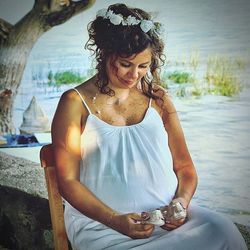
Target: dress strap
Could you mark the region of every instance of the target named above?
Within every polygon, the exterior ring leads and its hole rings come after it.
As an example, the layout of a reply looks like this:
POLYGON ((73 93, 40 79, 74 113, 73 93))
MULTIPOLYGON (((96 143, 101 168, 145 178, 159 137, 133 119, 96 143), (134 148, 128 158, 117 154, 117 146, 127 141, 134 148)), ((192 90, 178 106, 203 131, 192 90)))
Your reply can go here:
POLYGON ((80 93, 76 88, 73 88, 73 90, 75 90, 81 99, 84 105, 88 111, 90 115, 92 113, 86 102, 80 93))
POLYGON ((151 107, 152 102, 152 98, 149 99, 149 103, 148 107, 151 107))

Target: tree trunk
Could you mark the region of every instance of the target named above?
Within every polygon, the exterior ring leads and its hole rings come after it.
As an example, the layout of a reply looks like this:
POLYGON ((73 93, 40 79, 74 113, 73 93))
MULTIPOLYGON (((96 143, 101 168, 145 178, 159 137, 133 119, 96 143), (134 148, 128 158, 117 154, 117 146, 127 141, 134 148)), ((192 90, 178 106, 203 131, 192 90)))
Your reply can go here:
POLYGON ((52 28, 53 26, 61 24, 65 22, 75 15, 79 13, 93 5, 95 1, 91 0, 82 0, 76 3, 72 1, 69 6, 59 6, 59 0, 52 0, 48 1, 42 0, 36 0, 34 5, 31 11, 19 21, 16 25, 12 26, 3 20, 0 20, 0 26, 1 30, 0 35, 0 134, 7 134, 13 132, 13 128, 14 128, 12 120, 13 108, 13 104, 21 82, 23 74, 31 49, 42 34, 52 28))

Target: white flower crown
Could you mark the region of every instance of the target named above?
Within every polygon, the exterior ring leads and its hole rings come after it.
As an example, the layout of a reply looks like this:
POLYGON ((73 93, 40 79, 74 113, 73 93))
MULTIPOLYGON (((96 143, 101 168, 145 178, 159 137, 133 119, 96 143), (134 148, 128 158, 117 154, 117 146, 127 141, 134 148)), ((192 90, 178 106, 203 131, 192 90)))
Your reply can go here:
POLYGON ((125 18, 120 14, 115 14, 112 10, 102 9, 98 11, 96 17, 101 17, 105 19, 109 19, 111 23, 115 25, 119 25, 121 24, 124 26, 128 25, 126 26, 136 25, 140 24, 140 27, 142 31, 146 33, 150 30, 152 30, 159 35, 163 33, 163 28, 161 24, 160 23, 156 23, 156 24, 151 20, 147 20, 145 19, 141 20, 137 19, 133 16, 129 15, 129 16, 125 18))

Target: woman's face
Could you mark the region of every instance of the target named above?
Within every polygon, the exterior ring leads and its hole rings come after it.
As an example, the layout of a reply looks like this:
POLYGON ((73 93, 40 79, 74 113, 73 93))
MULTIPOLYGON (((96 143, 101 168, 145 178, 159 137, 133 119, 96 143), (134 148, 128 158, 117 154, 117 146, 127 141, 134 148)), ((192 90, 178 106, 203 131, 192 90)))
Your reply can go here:
POLYGON ((112 89, 112 87, 119 88, 132 88, 138 84, 142 77, 146 75, 151 65, 152 53, 150 48, 148 48, 143 51, 142 52, 127 58, 121 57, 111 57, 108 59, 107 68, 107 73, 109 80, 109 84, 112 89))

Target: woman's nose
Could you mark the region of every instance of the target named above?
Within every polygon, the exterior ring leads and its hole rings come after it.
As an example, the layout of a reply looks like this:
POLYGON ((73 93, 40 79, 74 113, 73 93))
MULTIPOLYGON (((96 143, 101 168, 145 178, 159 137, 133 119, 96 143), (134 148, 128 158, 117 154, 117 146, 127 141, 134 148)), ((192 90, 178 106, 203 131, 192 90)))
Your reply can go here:
POLYGON ((131 68, 129 72, 129 76, 134 79, 137 79, 139 75, 139 73, 138 68, 131 68))

